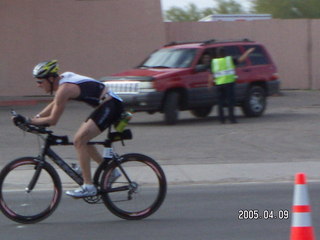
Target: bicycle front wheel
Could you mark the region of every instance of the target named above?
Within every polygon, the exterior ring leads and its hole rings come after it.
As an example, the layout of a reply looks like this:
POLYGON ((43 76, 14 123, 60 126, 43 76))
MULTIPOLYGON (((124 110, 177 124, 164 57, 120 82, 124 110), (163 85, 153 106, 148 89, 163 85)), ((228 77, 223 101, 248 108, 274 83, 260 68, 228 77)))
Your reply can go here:
POLYGON ((121 218, 128 220, 137 220, 145 218, 156 212, 165 199, 167 186, 165 174, 158 163, 149 157, 141 154, 126 154, 121 157, 118 163, 114 162, 110 164, 104 173, 101 179, 101 184, 102 198, 106 206, 112 213, 121 218))
POLYGON ((36 223, 48 217, 56 208, 60 202, 62 189, 61 188, 61 181, 54 168, 50 165, 48 163, 42 162, 33 157, 23 157, 13 161, 3 168, 0 174, 0 209, 4 214, 6 216, 12 220, 21 223, 36 223))

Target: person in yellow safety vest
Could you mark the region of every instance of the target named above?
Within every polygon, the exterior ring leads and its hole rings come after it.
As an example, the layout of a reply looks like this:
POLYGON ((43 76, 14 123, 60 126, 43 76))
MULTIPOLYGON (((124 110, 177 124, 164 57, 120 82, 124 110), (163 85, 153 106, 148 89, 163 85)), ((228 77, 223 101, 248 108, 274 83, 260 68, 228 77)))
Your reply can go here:
MULTIPOLYGON (((231 123, 237 123, 234 113, 235 97, 234 91, 234 87, 236 79, 235 65, 236 65, 244 61, 248 56, 248 55, 254 51, 254 47, 249 49, 242 55, 238 59, 234 59, 230 56, 227 56, 225 49, 221 47, 216 50, 216 54, 217 58, 216 58, 211 61, 211 69, 213 76, 214 81, 217 88, 218 98, 218 115, 220 123, 225 123, 224 106, 226 105, 228 108, 228 118, 231 123)), ((210 76, 208 83, 209 87, 213 86, 213 81, 210 76)))

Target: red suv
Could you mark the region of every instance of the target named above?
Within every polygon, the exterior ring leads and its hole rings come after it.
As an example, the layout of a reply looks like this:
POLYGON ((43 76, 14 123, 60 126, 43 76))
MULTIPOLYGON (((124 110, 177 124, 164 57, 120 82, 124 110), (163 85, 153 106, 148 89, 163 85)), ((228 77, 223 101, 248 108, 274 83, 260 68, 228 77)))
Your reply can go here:
POLYGON ((224 41, 210 40, 202 42, 172 42, 155 51, 144 61, 140 65, 133 69, 100 79, 105 82, 109 87, 123 98, 126 107, 135 111, 144 111, 149 113, 160 112, 164 114, 164 121, 168 124, 175 124, 178 118, 179 111, 186 110, 190 110, 193 115, 197 117, 205 117, 209 115, 213 107, 217 102, 217 96, 215 87, 208 89, 208 78, 211 74, 210 69, 207 65, 202 64, 201 59, 204 54, 210 54, 213 59, 215 56, 216 48, 220 47, 224 47, 229 55, 237 58, 248 48, 254 47, 255 49, 244 62, 237 66, 236 71, 237 75, 236 88, 236 94, 237 106, 241 107, 245 116, 252 117, 257 117, 262 115, 266 107, 266 97, 279 92, 280 83, 278 77, 277 69, 265 47, 263 45, 247 39, 233 41, 224 41))

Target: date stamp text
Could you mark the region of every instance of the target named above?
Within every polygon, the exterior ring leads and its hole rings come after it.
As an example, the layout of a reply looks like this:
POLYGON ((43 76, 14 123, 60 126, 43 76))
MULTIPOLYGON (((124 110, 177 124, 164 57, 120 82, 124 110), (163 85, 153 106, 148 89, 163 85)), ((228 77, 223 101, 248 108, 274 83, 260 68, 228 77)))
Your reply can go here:
POLYGON ((285 220, 289 219, 289 210, 284 209, 276 210, 270 210, 266 209, 262 211, 257 209, 242 209, 238 211, 238 219, 241 220, 285 220))

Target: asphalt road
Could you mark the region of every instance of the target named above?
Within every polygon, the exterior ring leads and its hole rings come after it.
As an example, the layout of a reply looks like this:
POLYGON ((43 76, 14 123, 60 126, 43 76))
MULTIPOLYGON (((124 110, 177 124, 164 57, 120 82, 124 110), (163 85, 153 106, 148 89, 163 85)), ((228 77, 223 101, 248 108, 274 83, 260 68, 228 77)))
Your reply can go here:
MULTIPOLYGON (((75 201, 65 197, 54 215, 44 222, 34 225, 19 225, 11 222, 0 215, 0 234, 8 239, 98 239, 106 238, 131 239, 216 239, 220 240, 239 239, 287 239, 290 229, 290 220, 238 220, 239 210, 244 209, 274 210, 285 209, 290 210, 292 201, 293 181, 289 183, 279 183, 285 180, 293 180, 295 171, 312 171, 312 176, 308 175, 308 179, 319 182, 320 178, 318 168, 320 152, 319 143, 320 91, 285 91, 282 96, 269 98, 266 114, 259 118, 244 118, 238 110, 239 124, 218 124, 215 111, 206 119, 196 119, 187 112, 180 113, 180 120, 176 126, 165 126, 161 114, 149 115, 145 113, 136 113, 130 125, 135 139, 128 141, 126 147, 116 145, 118 153, 139 152, 152 156, 164 167, 172 166, 173 172, 169 173, 174 175, 179 166, 188 166, 191 172, 199 165, 204 167, 197 174, 210 174, 205 168, 209 166, 218 169, 216 173, 228 179, 228 183, 238 182, 241 174, 246 171, 246 178, 241 178, 242 181, 254 182, 259 175, 264 175, 263 181, 273 183, 269 184, 213 184, 209 182, 207 186, 198 185, 181 187, 170 184, 167 198, 164 204, 157 213, 144 221, 132 222, 121 220, 107 212, 103 205, 88 205, 81 201, 75 201), (291 178, 274 178, 272 172, 277 172, 280 165, 279 175, 292 166, 297 167, 287 175, 291 178), (270 171, 265 170, 267 165, 270 171)), ((10 121, 10 107, 0 107, 0 167, 15 158, 30 155, 38 155, 38 139, 31 134, 26 134, 15 128, 10 121)), ((71 136, 92 109, 84 105, 74 102, 67 105, 67 110, 57 126, 52 129, 58 134, 71 136)), ((319 198, 319 183, 309 183, 314 222, 314 226, 320 225, 319 213, 320 207, 317 202, 319 198)), ((22 114, 29 116, 37 114, 44 104, 28 106, 14 106, 15 110, 22 114)), ((75 162, 75 155, 72 147, 60 147, 55 149, 68 161, 75 162)), ((315 230, 319 234, 317 226, 315 230)))
MULTIPOLYGON (((140 221, 131 221, 121 220, 113 215, 102 205, 89 205, 81 200, 74 200, 65 196, 54 214, 42 222, 32 225, 22 225, 14 223, 0 215, 0 230, 2 239, 11 240, 22 239, 26 240, 37 239, 53 240, 58 239, 76 239, 80 240, 95 239, 112 239, 125 240, 129 239, 140 240, 160 239, 191 240, 197 239, 202 240, 258 240, 278 240, 289 239, 291 224, 291 215, 284 219, 279 219, 279 211, 290 211, 292 206, 293 190, 293 184, 286 183, 278 184, 227 184, 204 186, 188 186, 170 187, 166 201, 156 213, 148 218, 140 221), (253 220, 239 219, 241 210, 258 210, 262 217, 264 210, 273 211, 277 219, 259 219, 253 220)), ((319 183, 309 183, 308 188, 312 206, 312 214, 313 224, 316 234, 320 234, 320 220, 318 200, 320 196, 319 183)))
MULTIPOLYGON (((135 113, 130 126, 134 135, 134 140, 127 141, 125 149, 121 145, 116 149, 120 152, 141 152, 151 156, 156 159, 162 164, 187 164, 266 163, 317 161, 320 155, 319 141, 320 135, 318 128, 320 117, 320 91, 285 91, 282 96, 269 98, 268 107, 264 116, 257 118, 243 118, 239 108, 236 113, 239 117, 239 124, 227 124, 221 125, 217 120, 215 109, 208 118, 202 119, 195 118, 188 112, 181 112, 178 124, 174 126, 167 126, 163 124, 163 114, 150 115, 146 113, 135 113)), ((13 126, 10 120, 10 107, 0 107, 0 152, 0 166, 12 159, 25 155, 36 155, 38 143, 37 138, 30 134, 25 134, 13 126)), ((57 134, 66 134, 72 137, 77 128, 90 112, 90 108, 83 104, 71 101, 57 126, 52 128, 57 134)), ((32 116, 38 113, 45 105, 39 104, 30 106, 14 106, 15 110, 27 116, 32 116)), ((74 150, 61 147, 58 152, 66 154, 66 158, 74 159, 74 150)), ((102 134, 100 138, 106 136, 102 134)))

